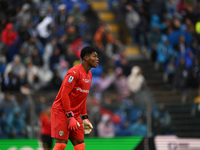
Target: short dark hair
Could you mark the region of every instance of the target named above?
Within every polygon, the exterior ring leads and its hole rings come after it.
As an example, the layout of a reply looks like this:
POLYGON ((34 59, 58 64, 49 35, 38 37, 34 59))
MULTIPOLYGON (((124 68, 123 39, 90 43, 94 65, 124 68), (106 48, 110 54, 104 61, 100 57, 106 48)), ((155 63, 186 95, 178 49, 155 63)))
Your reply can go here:
POLYGON ((88 46, 84 47, 81 51, 81 52, 80 56, 82 60, 83 60, 86 55, 91 54, 94 52, 98 52, 97 51, 94 47, 88 46))

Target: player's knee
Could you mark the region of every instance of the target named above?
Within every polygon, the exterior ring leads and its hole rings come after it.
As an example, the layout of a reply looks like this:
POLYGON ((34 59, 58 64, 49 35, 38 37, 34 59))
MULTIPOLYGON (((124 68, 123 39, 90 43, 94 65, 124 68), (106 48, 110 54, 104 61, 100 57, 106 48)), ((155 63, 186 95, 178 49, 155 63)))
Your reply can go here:
POLYGON ((64 150, 66 146, 66 144, 64 143, 56 143, 54 149, 52 150, 64 150))
POLYGON ((74 146, 74 150, 85 150, 85 143, 82 143, 74 146))

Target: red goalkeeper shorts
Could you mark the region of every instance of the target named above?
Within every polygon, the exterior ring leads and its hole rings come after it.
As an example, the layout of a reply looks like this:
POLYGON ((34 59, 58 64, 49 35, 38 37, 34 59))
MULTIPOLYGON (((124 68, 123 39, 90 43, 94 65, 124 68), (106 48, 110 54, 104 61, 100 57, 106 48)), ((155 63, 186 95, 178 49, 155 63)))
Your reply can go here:
POLYGON ((56 112, 51 112, 51 137, 58 139, 68 140, 71 137, 77 139, 84 140, 84 130, 82 121, 80 117, 79 115, 79 117, 75 117, 75 119, 79 122, 80 126, 77 131, 72 131, 68 130, 67 125, 67 118, 65 113, 64 112, 54 113, 56 112))

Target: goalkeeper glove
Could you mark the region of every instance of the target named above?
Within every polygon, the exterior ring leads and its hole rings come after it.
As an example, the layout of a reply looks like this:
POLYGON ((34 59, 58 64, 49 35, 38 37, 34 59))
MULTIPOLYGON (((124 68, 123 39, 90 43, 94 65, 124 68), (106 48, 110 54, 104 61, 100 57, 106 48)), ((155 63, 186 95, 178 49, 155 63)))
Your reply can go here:
POLYGON ((82 117, 83 121, 84 133, 86 134, 90 134, 92 131, 93 127, 91 123, 88 118, 88 115, 83 115, 82 117))
POLYGON ((77 128, 81 126, 80 125, 78 121, 74 118, 74 115, 72 111, 70 111, 70 112, 66 114, 67 118, 67 126, 69 130, 74 130, 75 131, 79 129, 77 128))

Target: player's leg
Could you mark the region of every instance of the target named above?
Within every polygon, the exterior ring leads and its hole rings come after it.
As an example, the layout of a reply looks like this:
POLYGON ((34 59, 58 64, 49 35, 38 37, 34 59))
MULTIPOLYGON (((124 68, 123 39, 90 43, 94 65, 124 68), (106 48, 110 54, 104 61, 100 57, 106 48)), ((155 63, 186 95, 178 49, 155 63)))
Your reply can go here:
POLYGON ((53 150, 64 150, 67 144, 68 140, 58 139, 56 139, 56 142, 54 147, 53 150))
POLYGON ((82 121, 80 117, 75 118, 77 119, 77 120, 80 124, 80 126, 77 131, 70 132, 69 138, 74 147, 74 150, 85 150, 84 135, 84 130, 82 121))
POLYGON ((42 135, 41 137, 43 145, 43 149, 46 150, 51 150, 52 146, 52 140, 51 136, 47 135, 42 135))
POLYGON ((55 143, 56 142, 54 147, 53 150, 64 150, 67 144, 69 136, 69 130, 67 128, 67 118, 65 114, 66 113, 62 113, 56 114, 52 112, 51 113, 51 136, 56 139, 55 143))
POLYGON ((74 150, 85 150, 85 145, 84 140, 77 139, 73 138, 70 138, 70 140, 74 147, 74 150))

